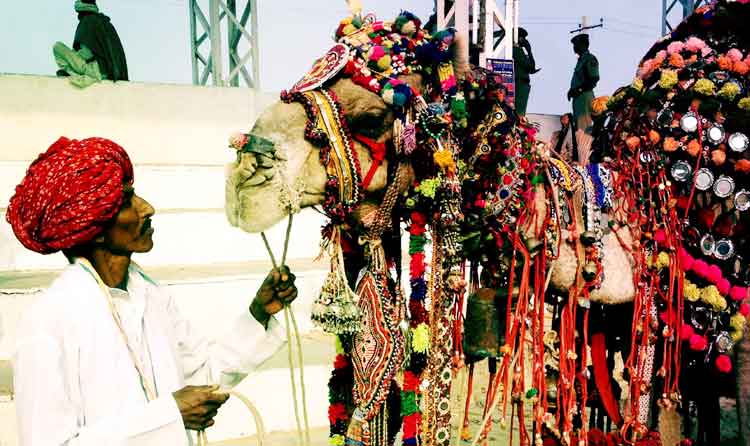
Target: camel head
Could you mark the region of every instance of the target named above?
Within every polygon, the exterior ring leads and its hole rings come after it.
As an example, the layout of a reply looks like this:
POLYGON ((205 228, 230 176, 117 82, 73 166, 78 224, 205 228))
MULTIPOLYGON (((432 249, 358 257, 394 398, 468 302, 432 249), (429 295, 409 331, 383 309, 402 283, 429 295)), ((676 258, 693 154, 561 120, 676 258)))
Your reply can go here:
MULTIPOLYGON (((226 214, 231 224, 251 233, 263 231, 283 219, 291 211, 322 204, 326 196, 325 190, 327 179, 326 170, 320 159, 320 148, 311 143, 305 132, 310 119, 304 106, 297 102, 279 101, 262 112, 248 135, 241 136, 247 143, 244 150, 238 152, 236 161, 228 166, 226 186, 226 214)), ((360 142, 356 136, 363 136, 372 141, 385 144, 391 152, 395 114, 394 106, 384 100, 384 96, 364 87, 361 81, 356 83, 346 69, 337 73, 318 88, 332 91, 338 99, 349 132, 354 136, 353 146, 359 162, 362 178, 368 173, 373 163, 372 151, 360 142)), ((364 192, 364 199, 355 212, 365 210, 372 198, 386 187, 390 156, 378 164, 364 192)), ((425 78, 419 68, 405 74, 392 76, 407 85, 418 95, 425 90, 425 78)), ((451 52, 457 75, 466 69, 466 51, 461 38, 456 38, 452 45, 463 50, 451 52)), ((357 38, 348 36, 350 48, 356 47, 351 41, 357 38)), ((403 32, 413 36, 414 31, 404 28, 403 32)), ((318 61, 311 73, 319 69, 318 61)))

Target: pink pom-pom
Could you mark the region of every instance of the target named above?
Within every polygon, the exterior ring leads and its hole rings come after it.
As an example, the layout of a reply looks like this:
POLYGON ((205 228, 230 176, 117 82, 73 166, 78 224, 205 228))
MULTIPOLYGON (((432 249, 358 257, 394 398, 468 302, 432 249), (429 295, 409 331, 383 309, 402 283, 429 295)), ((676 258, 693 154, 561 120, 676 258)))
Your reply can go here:
POLYGON ((670 55, 672 54, 679 53, 683 50, 685 46, 683 42, 676 41, 671 43, 670 43, 668 47, 667 46, 667 51, 670 55))
POLYGON ((706 279, 713 284, 717 285, 723 278, 722 272, 719 266, 715 265, 710 265, 707 272, 706 279))
POLYGON ((665 243, 666 239, 666 233, 665 231, 660 229, 661 230, 657 230, 654 234, 654 239, 658 244, 662 245, 665 243))
POLYGON ((376 61, 380 59, 385 55, 385 51, 383 47, 378 45, 373 47, 371 51, 370 60, 375 61, 376 61))
POLYGON ((734 62, 738 62, 742 60, 743 56, 741 51, 735 48, 734 48, 727 53, 727 57, 728 57, 734 62))
POLYGON ((686 41, 685 45, 686 49, 692 52, 698 52, 702 50, 707 47, 705 42, 701 39, 696 37, 691 37, 686 41))
POLYGON ((744 317, 748 317, 750 314, 750 304, 746 303, 744 303, 739 306, 739 313, 743 315, 744 317))
POLYGON ((685 323, 683 323, 681 327, 680 334, 680 338, 682 341, 686 341, 690 340, 695 333, 694 329, 693 329, 692 325, 685 323))
POLYGON ((693 264, 691 269, 695 272, 695 274, 704 279, 707 277, 709 268, 708 264, 705 261, 701 260, 696 260, 693 264))
POLYGON ((707 341, 705 337, 697 334, 694 334, 690 337, 689 342, 691 350, 698 351, 702 351, 706 350, 707 346, 707 341))
POLYGON ((680 248, 678 253, 678 257, 683 269, 683 270, 687 271, 691 270, 694 265, 695 260, 684 248, 680 248))
POLYGON ((733 286, 730 291, 730 295, 731 299, 737 301, 741 301, 745 300, 748 296, 748 289, 744 287, 733 286))
POLYGON ((731 284, 730 283, 726 278, 722 278, 717 284, 717 288, 722 295, 725 296, 729 294, 731 288, 731 284))
POLYGON ((732 363, 731 359, 728 355, 724 354, 720 354, 715 361, 715 365, 718 370, 723 373, 728 373, 732 371, 732 363))

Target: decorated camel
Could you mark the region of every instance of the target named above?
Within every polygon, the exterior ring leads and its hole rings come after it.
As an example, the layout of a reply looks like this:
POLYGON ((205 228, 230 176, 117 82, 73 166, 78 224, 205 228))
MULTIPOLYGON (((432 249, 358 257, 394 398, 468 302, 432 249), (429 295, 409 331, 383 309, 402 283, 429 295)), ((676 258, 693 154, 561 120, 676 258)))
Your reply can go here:
MULTIPOLYGON (((584 167, 568 165, 535 141, 535 131, 505 104, 505 88, 492 72, 468 67, 464 45, 450 29, 430 36, 412 14, 404 13, 391 23, 378 22, 372 15, 343 20, 336 33, 337 43, 293 88, 259 117, 250 133, 233 136, 231 144, 239 152, 227 175, 227 215, 231 223, 249 232, 260 232, 304 207, 321 206, 331 221, 323 230, 324 248, 331 257, 331 269, 313 309, 313 321, 337 336, 340 346, 330 384, 331 444, 391 445, 400 430, 403 444, 449 445, 452 416, 460 411, 450 400, 455 372, 477 358, 488 357, 500 365, 493 372, 483 423, 473 442, 485 435, 492 410, 499 408, 503 424, 510 423, 509 406, 515 411, 522 443, 540 444, 550 438, 563 444, 585 444, 589 441, 588 381, 596 383, 598 405, 627 441, 652 441, 650 414, 656 400, 663 413, 675 415, 679 405, 683 295, 674 279, 665 287, 643 282, 681 275, 670 271, 687 253, 679 247, 678 231, 645 231, 633 218, 633 194, 642 193, 629 171, 612 159, 584 167), (609 372, 615 351, 621 351, 630 384, 618 399, 609 372), (402 295, 401 223, 409 233, 409 299, 402 295), (532 409, 533 432, 527 432, 524 404, 532 409), (545 310, 554 312, 552 328, 545 321, 545 310)), ((743 286, 732 284, 727 292, 739 295, 743 286)), ((603 126, 602 135, 618 135, 616 129, 603 126)), ((742 299, 725 304, 739 312, 742 299)), ((744 330, 735 317, 731 326, 744 330)))

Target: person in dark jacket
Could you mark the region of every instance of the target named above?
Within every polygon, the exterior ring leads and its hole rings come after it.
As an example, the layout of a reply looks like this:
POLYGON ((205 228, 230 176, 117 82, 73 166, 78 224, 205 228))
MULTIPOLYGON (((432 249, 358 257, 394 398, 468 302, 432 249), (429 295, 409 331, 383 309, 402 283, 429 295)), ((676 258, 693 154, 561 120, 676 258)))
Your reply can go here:
POLYGON ((125 53, 119 37, 109 17, 100 13, 95 0, 75 0, 75 10, 78 14, 79 23, 74 37, 73 50, 78 51, 84 46, 89 49, 98 65, 103 78, 115 81, 129 80, 125 53))
POLYGON ((578 34, 571 39, 575 52, 579 58, 572 77, 570 90, 567 95, 568 99, 573 101, 573 112, 578 128, 589 133, 593 122, 592 115, 592 104, 594 97, 594 90, 600 78, 598 60, 593 54, 589 52, 589 36, 586 34, 578 34))
POLYGON ((530 83, 530 75, 540 71, 536 66, 530 43, 527 39, 529 33, 523 28, 518 28, 518 43, 513 46, 513 53, 515 77, 515 107, 516 111, 519 116, 525 116, 526 112, 531 88, 530 83))

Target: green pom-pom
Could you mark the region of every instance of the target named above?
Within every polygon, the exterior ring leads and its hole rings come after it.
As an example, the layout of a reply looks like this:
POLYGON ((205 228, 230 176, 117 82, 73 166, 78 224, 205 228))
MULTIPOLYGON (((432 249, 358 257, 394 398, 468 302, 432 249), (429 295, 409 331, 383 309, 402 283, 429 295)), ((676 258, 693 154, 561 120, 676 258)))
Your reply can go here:
POLYGON ((402 399, 401 402, 401 409, 400 413, 401 417, 410 415, 417 412, 418 408, 417 403, 416 392, 401 392, 402 399))
POLYGON ((527 399, 530 399, 538 395, 538 391, 536 388, 532 388, 527 391, 525 396, 526 396, 527 399))

